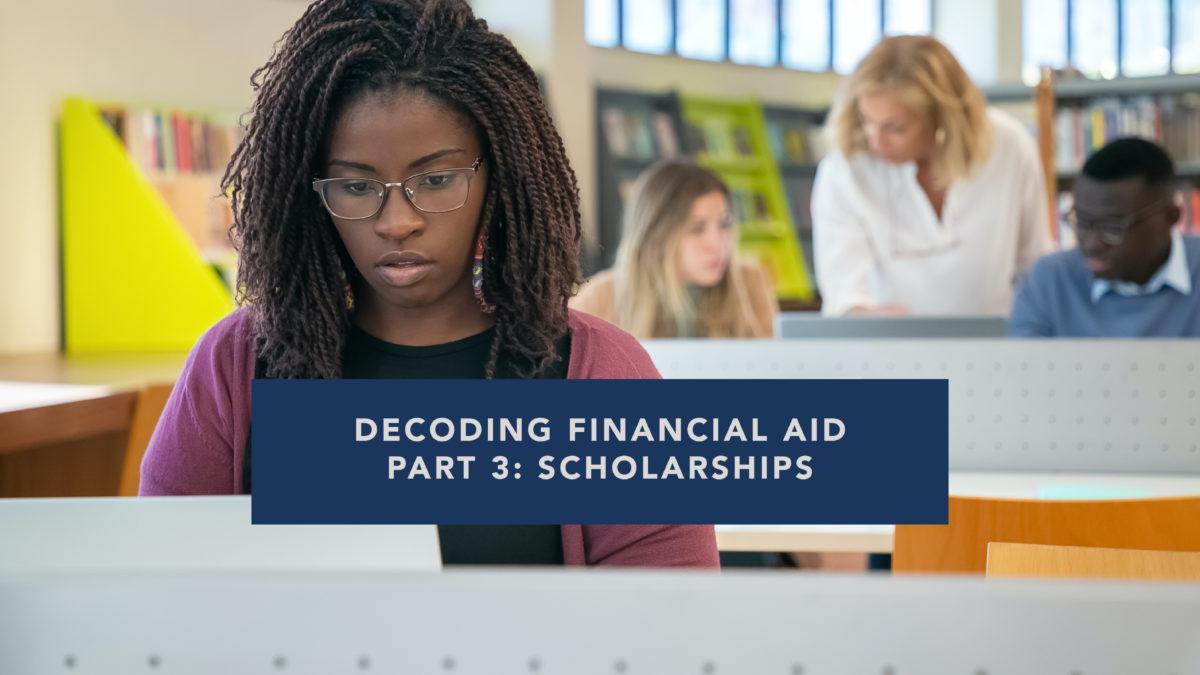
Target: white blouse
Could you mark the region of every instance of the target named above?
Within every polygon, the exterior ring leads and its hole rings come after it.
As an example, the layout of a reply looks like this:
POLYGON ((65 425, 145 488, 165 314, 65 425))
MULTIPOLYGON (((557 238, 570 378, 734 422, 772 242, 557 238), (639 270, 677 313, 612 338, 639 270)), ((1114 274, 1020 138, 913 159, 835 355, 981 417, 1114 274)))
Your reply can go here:
POLYGON ((1011 308, 1014 285, 1037 258, 1050 250, 1044 181, 1034 140, 1018 121, 1001 111, 988 109, 994 133, 990 156, 969 178, 953 182, 946 193, 940 220, 917 180, 915 163, 893 165, 861 152, 849 158, 833 151, 820 164, 813 189, 814 259, 825 315, 841 315, 854 306, 903 305, 914 315, 1007 315, 1011 308))

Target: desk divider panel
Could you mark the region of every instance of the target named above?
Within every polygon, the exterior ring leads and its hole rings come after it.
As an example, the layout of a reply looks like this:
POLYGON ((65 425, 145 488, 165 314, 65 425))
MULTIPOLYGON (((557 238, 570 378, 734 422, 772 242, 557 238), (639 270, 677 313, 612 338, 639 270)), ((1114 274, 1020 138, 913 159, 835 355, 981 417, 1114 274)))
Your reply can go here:
POLYGON ((950 468, 961 471, 1036 471, 1150 473, 1200 473, 1200 340, 1005 340, 971 339, 967 340, 651 340, 644 344, 664 378, 804 378, 948 378, 950 398, 950 468))
POLYGON ((663 572, 485 571, 402 575, 206 575, 68 576, 0 579, 0 671, 8 673, 286 673, 296 675, 340 673, 581 674, 655 673, 659 675, 737 674, 826 675, 846 673, 948 675, 1023 673, 1102 675, 1195 673, 1200 657, 1200 585, 849 576, 663 572))

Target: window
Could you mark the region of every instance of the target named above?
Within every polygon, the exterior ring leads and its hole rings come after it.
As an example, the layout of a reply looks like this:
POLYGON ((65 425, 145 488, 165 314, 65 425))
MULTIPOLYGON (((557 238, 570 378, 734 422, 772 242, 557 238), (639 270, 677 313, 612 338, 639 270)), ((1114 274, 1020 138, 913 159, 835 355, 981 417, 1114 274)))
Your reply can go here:
POLYGON ((834 0, 834 70, 840 73, 850 73, 860 60, 880 39, 882 30, 882 4, 874 0, 834 0))
POLYGON ((617 0, 587 0, 585 7, 585 34, 587 42, 592 45, 602 47, 614 47, 620 45, 619 26, 619 8, 617 0))
POLYGON ((725 58, 725 41, 726 21, 724 0, 676 0, 678 33, 676 51, 681 57, 708 60, 721 60, 725 58))
POLYGON ((730 0, 731 13, 730 60, 740 64, 766 66, 777 65, 778 20, 776 16, 776 0, 730 0))
POLYGON ((1072 46, 1071 61, 1086 77, 1110 79, 1116 77, 1118 71, 1117 0, 1073 0, 1071 15, 1072 46))
POLYGON ((1170 71, 1169 10, 1168 0, 1141 0, 1137 2, 1122 2, 1120 23, 1124 28, 1124 46, 1121 64, 1121 73, 1127 76, 1149 76, 1166 74, 1170 71))
POLYGON ((673 54, 686 58, 764 66, 778 66, 801 70, 850 72, 883 34, 930 34, 933 22, 933 0, 586 0, 585 17, 587 42, 597 47, 619 47, 652 54, 673 54))
POLYGON ((1200 72, 1200 0, 1023 0, 1023 79, 1029 84, 1037 83, 1042 65, 1058 69, 1072 66, 1089 78, 1133 77, 1195 72, 1200 72))
POLYGON ((1175 42, 1173 46, 1173 69, 1179 73, 1195 73, 1200 72, 1200 0, 1174 0, 1174 28, 1175 42))
POLYGON ((932 10, 931 3, 923 0, 887 0, 884 4, 884 16, 885 22, 884 33, 889 35, 906 34, 929 34, 932 29, 932 10))
POLYGON ((830 58, 830 3, 826 0, 784 0, 781 30, 783 43, 782 56, 782 65, 789 68, 818 71, 828 69, 830 58))
POLYGON ((1027 84, 1035 84, 1040 78, 1040 69, 1047 66, 1056 69, 1063 68, 1067 62, 1067 8, 1065 0, 1025 0, 1023 15, 1023 78, 1027 84))
POLYGON ((670 0, 637 0, 632 2, 622 2, 622 13, 623 45, 630 50, 658 54, 665 54, 671 51, 674 38, 673 31, 670 0))

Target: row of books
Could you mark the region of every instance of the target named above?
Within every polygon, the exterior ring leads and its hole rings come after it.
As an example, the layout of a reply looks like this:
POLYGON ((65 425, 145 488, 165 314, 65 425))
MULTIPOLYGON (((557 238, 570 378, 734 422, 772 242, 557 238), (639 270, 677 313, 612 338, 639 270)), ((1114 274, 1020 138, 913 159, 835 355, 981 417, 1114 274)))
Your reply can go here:
MULTIPOLYGON (((603 108, 600 113, 606 146, 614 157, 648 160, 681 156, 680 140, 672 118, 667 112, 633 109, 614 105, 603 108)), ((820 125, 797 119, 767 119, 768 142, 773 156, 782 163, 797 165, 810 165, 818 163, 822 155, 822 130, 820 125)), ((710 117, 702 125, 686 124, 684 131, 689 146, 716 158, 737 158, 755 155, 749 130, 728 120, 710 117)))
POLYGON ((223 172, 244 132, 238 125, 218 122, 205 116, 179 112, 119 107, 106 107, 99 111, 107 124, 122 141, 130 157, 146 172, 183 173, 223 172))
POLYGON ((689 146, 701 153, 717 159, 732 159, 748 157, 755 155, 755 150, 752 143, 749 129, 724 118, 715 116, 706 118, 700 124, 690 123, 685 124, 685 133, 689 146))
POLYGON ((1075 172, 1081 167, 1086 157, 1113 139, 1126 136, 1138 136, 1157 141, 1165 147, 1178 165, 1191 168, 1200 166, 1200 94, 1190 93, 1181 95, 1140 96, 1129 98, 1098 98, 1087 104, 1062 106, 1056 113, 1056 168, 1062 172, 1075 172))
POLYGON ((778 161, 798 165, 817 164, 822 156, 821 128, 819 125, 801 120, 788 120, 767 118, 768 141, 771 147, 772 154, 778 161))
POLYGON ((648 110, 632 110, 610 105, 600 112, 605 138, 609 152, 616 157, 646 160, 677 157, 680 153, 680 146, 674 122, 668 113, 648 110))
POLYGON ((766 196, 758 191, 734 188, 732 192, 733 211, 737 220, 744 224, 760 224, 770 220, 770 213, 768 208, 766 196))

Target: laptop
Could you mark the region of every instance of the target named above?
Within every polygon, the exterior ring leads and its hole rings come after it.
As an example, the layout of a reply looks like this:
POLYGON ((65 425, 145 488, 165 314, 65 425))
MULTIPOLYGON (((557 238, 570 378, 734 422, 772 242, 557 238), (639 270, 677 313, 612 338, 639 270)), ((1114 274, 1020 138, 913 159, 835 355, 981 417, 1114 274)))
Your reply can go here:
POLYGON ((0 573, 88 572, 352 572, 440 571, 441 559, 436 525, 252 525, 250 496, 189 497, 0 499, 0 573))
POLYGON ((785 312, 776 317, 776 336, 786 339, 882 339, 907 338, 1002 338, 1006 336, 1006 319, 1002 317, 986 316, 970 317, 823 317, 813 312, 785 312))

